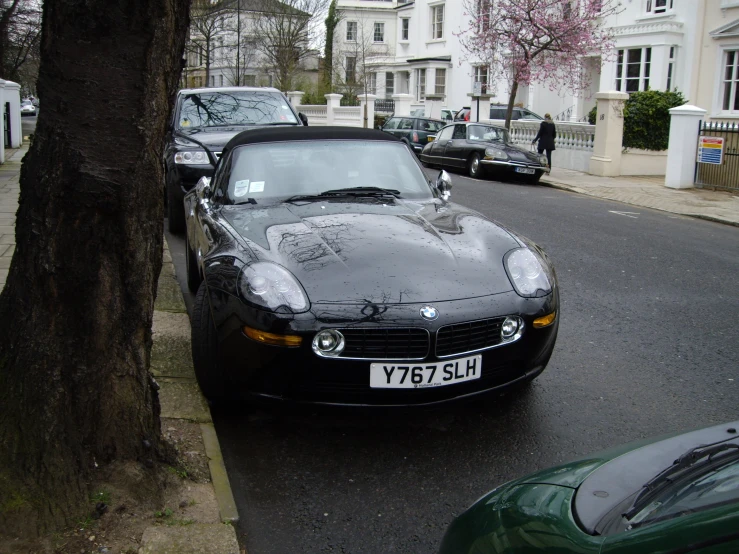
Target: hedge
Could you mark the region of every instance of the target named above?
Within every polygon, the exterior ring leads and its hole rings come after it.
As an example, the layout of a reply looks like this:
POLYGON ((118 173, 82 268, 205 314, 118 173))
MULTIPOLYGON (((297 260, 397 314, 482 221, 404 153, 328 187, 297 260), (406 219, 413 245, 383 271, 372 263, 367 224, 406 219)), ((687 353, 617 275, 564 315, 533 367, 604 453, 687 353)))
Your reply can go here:
MULTIPOLYGON (((672 92, 654 91, 649 91, 635 92, 631 93, 624 106, 624 126, 623 147, 657 151, 668 149, 670 121, 669 109, 688 103, 681 93, 676 91, 672 92)), ((596 123, 597 108, 593 108, 587 116, 591 125, 596 123)))

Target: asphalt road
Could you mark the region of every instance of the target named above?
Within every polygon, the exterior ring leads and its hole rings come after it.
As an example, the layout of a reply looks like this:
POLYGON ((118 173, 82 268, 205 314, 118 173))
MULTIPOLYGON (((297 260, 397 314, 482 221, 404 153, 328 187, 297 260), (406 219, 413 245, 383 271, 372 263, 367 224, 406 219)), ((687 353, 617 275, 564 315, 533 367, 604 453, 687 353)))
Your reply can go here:
MULTIPOLYGON (((595 451, 642 437, 739 419, 739 332, 735 317, 739 310, 739 229, 587 197, 540 186, 472 180, 454 174, 453 201, 472 207, 542 245, 553 259, 559 278, 562 303, 559 339, 548 368, 527 392, 503 393, 480 403, 423 413, 265 413, 217 416, 216 427, 240 514, 237 533, 248 554, 345 552, 354 553, 435 552, 448 522, 486 491, 509 479, 595 451)), ((179 277, 184 275, 183 238, 167 236, 179 277)))

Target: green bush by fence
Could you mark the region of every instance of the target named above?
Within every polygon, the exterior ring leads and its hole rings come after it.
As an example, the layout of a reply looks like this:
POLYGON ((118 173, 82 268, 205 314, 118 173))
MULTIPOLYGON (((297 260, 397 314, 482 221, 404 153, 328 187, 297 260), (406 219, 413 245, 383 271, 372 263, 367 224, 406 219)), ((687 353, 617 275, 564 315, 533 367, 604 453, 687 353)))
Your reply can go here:
MULTIPOLYGON (((680 92, 649 91, 635 92, 631 93, 624 106, 624 124, 623 147, 657 151, 668 149, 670 121, 669 109, 679 106, 684 105, 687 101, 680 92)), ((589 124, 596 124, 597 108, 593 108, 588 115, 589 124)))

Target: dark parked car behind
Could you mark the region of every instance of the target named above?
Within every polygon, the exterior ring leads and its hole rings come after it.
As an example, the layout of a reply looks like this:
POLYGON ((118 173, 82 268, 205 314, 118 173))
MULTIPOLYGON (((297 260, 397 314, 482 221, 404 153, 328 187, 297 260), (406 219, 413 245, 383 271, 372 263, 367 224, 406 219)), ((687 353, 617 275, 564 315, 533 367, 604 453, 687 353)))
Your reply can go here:
POLYGON ((546 254, 539 247, 472 210, 448 201, 452 182, 444 171, 431 183, 416 158, 402 142, 379 130, 342 127, 260 129, 239 134, 226 145, 212 181, 203 178, 185 198, 187 218, 186 264, 188 285, 196 294, 192 319, 192 344, 195 373, 206 397, 217 402, 235 390, 247 393, 253 398, 331 404, 386 406, 431 404, 478 395, 509 385, 530 382, 544 370, 554 349, 559 323, 559 292, 555 272, 546 254))
MULTIPOLYGON (((540 121, 544 119, 543 117, 523 107, 513 107, 511 121, 522 119, 540 121)), ((508 107, 507 105, 498 104, 490 105, 490 119, 501 120, 505 120, 506 114, 508 107)))
POLYGON ((192 189, 202 176, 212 176, 215 164, 225 145, 233 136, 247 129, 278 125, 295 126, 307 125, 307 118, 295 112, 285 95, 275 88, 239 87, 216 88, 182 89, 177 96, 172 121, 167 135, 164 154, 164 162, 168 225, 170 232, 177 233, 185 231, 185 221, 183 200, 186 193, 192 189))
POLYGON ((425 147, 420 155, 420 159, 424 164, 453 169, 465 169, 472 178, 479 178, 489 172, 501 176, 524 176, 531 182, 538 182, 542 174, 549 171, 546 156, 526 150, 511 143, 506 128, 480 123, 454 123, 443 128, 437 135, 436 139, 425 147))
POLYGON ((447 124, 443 121, 434 119, 415 117, 399 117, 391 117, 381 129, 386 132, 402 140, 411 146, 415 153, 418 154, 428 142, 428 136, 435 134, 447 124))

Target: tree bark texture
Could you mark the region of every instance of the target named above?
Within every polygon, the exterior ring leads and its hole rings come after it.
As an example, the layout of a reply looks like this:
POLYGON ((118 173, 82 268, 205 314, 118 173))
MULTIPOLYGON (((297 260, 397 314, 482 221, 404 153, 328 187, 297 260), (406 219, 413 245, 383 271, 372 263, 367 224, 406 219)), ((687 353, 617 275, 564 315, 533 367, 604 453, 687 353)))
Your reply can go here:
POLYGON ((149 370, 153 305, 162 259, 163 182, 161 157, 164 136, 177 86, 189 17, 189 0, 44 0, 38 93, 43 105, 32 147, 22 163, 21 192, 16 227, 16 246, 5 288, 0 297, 0 532, 15 533, 21 521, 27 531, 39 533, 77 522, 81 511, 88 510, 88 488, 97 468, 114 461, 137 460, 148 465, 162 452, 157 389, 149 370))
POLYGON ((519 84, 518 79, 514 76, 509 96, 509 100, 506 113, 506 117, 504 125, 506 129, 510 130, 511 121, 512 115, 512 111, 514 106, 519 84))

